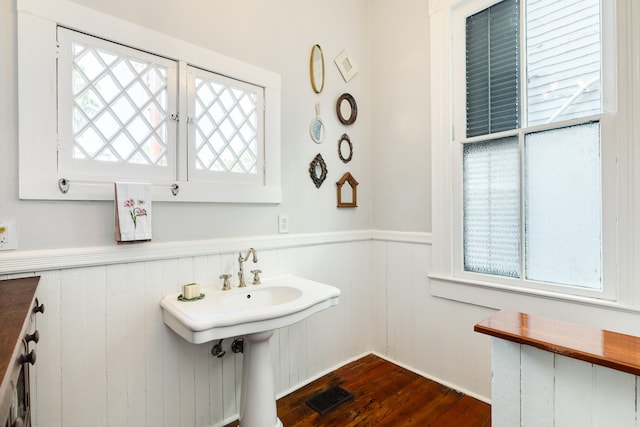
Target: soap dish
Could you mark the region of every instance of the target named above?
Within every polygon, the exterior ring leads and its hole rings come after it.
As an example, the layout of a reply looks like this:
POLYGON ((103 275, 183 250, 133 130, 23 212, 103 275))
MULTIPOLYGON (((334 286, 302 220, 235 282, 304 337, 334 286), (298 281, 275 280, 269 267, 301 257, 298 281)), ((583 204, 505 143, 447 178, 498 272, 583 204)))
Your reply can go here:
POLYGON ((176 298, 180 301, 188 302, 195 301, 202 299, 206 296, 204 295, 206 294, 202 293, 198 296, 190 299, 184 298, 183 294, 181 294, 176 298))

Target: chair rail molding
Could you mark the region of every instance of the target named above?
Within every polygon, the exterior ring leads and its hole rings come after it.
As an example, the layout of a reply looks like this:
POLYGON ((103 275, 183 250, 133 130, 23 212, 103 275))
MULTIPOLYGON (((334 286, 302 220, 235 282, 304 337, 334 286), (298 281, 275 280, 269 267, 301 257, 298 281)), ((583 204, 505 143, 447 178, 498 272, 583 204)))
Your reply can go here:
POLYGON ((350 231, 282 235, 248 236, 239 237, 177 242, 152 242, 128 245, 122 245, 17 251, 3 254, 0 258, 0 274, 31 274, 38 271, 52 270, 143 261, 167 259, 208 254, 218 254, 231 252, 251 246, 266 250, 374 240, 424 244, 430 244, 430 233, 385 231, 379 230, 356 230, 350 231))

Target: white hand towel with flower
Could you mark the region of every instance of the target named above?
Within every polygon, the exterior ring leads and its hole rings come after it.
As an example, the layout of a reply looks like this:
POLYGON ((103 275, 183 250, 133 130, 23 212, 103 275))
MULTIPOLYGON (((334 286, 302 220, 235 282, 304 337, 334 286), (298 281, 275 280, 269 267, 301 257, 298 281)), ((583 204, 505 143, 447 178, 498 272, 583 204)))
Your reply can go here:
POLYGON ((115 182, 115 233, 116 241, 120 242, 143 241, 151 240, 152 236, 151 217, 152 208, 151 197, 151 188, 150 184, 144 183, 115 182))

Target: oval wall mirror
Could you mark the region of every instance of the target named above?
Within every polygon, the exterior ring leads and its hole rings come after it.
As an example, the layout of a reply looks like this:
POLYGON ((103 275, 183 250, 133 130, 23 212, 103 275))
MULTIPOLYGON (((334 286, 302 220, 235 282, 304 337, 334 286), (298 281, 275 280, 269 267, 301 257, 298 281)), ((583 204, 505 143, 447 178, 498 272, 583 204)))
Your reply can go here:
POLYGON ((339 98, 336 104, 336 112, 340 122, 346 125, 350 125, 354 123, 357 117, 357 105, 355 100, 351 94, 347 93, 343 93, 339 98))
POLYGON ((339 157, 344 163, 348 163, 352 159, 353 153, 353 146, 348 135, 346 133, 341 136, 338 142, 338 151, 339 157))
POLYGON ((323 89, 324 85, 324 72, 325 66, 323 53, 321 47, 317 44, 312 47, 310 58, 310 79, 312 88, 315 93, 321 93, 323 89))
POLYGON ((310 124, 310 133, 312 140, 316 143, 322 143, 324 136, 324 125, 322 121, 319 117, 315 117, 310 124))
POLYGON ((317 101, 315 107, 316 112, 316 116, 312 120, 310 124, 309 129, 312 140, 316 143, 322 143, 324 139, 325 130, 323 122, 319 115, 320 113, 320 105, 317 101))

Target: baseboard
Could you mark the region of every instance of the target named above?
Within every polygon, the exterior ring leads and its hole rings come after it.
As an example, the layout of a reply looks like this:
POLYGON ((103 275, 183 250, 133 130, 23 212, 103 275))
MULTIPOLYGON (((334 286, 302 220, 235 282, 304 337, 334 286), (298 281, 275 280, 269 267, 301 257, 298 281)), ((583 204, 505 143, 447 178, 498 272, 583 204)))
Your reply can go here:
POLYGON ((459 385, 451 383, 440 378, 428 374, 396 360, 394 360, 385 355, 381 354, 377 352, 373 351, 372 354, 385 360, 396 365, 415 373, 423 377, 436 382, 459 392, 479 400, 489 404, 491 404, 491 399, 485 396, 483 396, 459 386, 459 385))
POLYGON ((279 399, 292 393, 298 390, 324 376, 346 365, 364 357, 372 353, 370 352, 365 352, 361 354, 348 359, 337 364, 332 367, 322 371, 305 380, 282 392, 276 394, 276 399, 279 399))

